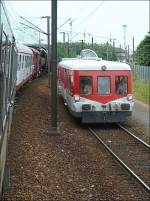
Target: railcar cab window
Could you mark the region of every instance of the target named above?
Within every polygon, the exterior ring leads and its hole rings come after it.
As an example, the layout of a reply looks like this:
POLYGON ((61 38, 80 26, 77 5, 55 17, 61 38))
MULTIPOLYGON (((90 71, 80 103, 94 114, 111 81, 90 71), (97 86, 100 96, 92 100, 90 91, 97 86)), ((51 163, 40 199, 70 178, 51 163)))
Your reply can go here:
POLYGON ((110 77, 106 76, 108 77, 104 76, 100 76, 102 77, 98 77, 98 94, 101 95, 109 95, 110 93, 110 77))
POLYGON ((79 89, 80 95, 91 95, 92 93, 92 77, 86 76, 81 76, 80 79, 80 87, 79 85, 80 88, 79 89))
POLYGON ((116 76, 116 81, 115 79, 116 84, 115 82, 116 88, 116 93, 119 95, 123 95, 128 93, 128 83, 127 85, 128 81, 128 77, 126 76, 116 76))

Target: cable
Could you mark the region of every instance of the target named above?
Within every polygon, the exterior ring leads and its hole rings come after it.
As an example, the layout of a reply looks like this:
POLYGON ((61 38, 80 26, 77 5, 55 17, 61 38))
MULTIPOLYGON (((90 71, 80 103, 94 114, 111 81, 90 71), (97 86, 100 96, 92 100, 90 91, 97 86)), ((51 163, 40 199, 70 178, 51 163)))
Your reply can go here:
POLYGON ((46 33, 37 26, 32 23, 23 17, 21 15, 20 18, 25 20, 26 22, 30 24, 40 32, 46 34, 46 33))
MULTIPOLYGON (((85 24, 83 23, 87 22, 88 18, 92 16, 103 4, 104 2, 104 0, 97 6, 96 7, 88 16, 87 16, 79 23, 77 27, 80 28, 78 27, 82 25, 80 24, 85 24)), ((79 34, 77 34, 73 36, 72 39, 78 35, 79 34)))

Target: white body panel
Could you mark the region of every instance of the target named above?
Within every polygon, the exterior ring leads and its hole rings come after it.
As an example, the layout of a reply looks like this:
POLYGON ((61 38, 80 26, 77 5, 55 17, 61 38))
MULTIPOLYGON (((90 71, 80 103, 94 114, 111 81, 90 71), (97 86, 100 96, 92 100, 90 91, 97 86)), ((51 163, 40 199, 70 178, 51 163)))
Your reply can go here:
POLYGON ((87 98, 80 97, 80 100, 77 102, 75 102, 74 97, 71 96, 66 89, 65 90, 63 86, 60 86, 60 93, 65 101, 67 105, 71 110, 71 111, 76 112, 82 112, 82 105, 85 104, 91 104, 91 111, 108 111, 109 113, 110 109, 110 104, 111 106, 111 111, 122 111, 121 108, 121 104, 126 103, 130 104, 130 109, 127 111, 131 111, 133 110, 134 102, 133 100, 128 101, 127 97, 123 97, 115 100, 113 100, 105 104, 94 100, 91 100, 87 98), (105 110, 103 106, 107 106, 105 108, 105 110), (93 107, 93 110, 92 109, 93 107))
POLYGON ((88 63, 87 60, 74 58, 75 59, 64 60, 59 63, 59 65, 67 69, 74 70, 101 70, 102 66, 106 66, 106 70, 131 70, 130 66, 128 64, 124 63, 115 62, 102 60, 101 61, 95 60, 88 60, 88 63))
POLYGON ((31 49, 26 46, 25 46, 21 44, 17 44, 18 55, 17 66, 17 80, 16 85, 18 86, 25 81, 32 76, 33 68, 34 68, 33 63, 33 54, 31 49), (24 58, 26 57, 30 58, 30 63, 29 61, 27 65, 27 60, 24 58), (21 61, 20 59, 21 56, 21 61))

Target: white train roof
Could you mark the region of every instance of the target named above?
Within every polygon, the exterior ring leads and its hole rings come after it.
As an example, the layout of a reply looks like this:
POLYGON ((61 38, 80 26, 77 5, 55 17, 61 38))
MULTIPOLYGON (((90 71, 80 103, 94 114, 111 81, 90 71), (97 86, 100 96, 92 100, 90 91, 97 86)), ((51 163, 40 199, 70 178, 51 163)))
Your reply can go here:
POLYGON ((31 49, 27 46, 20 43, 17 43, 16 45, 18 53, 21 53, 33 55, 33 53, 31 49))
POLYGON ((67 59, 67 58, 63 60, 64 61, 59 62, 59 66, 61 66, 67 69, 74 70, 102 70, 102 68, 106 68, 106 70, 131 70, 130 66, 129 65, 125 63, 117 62, 102 60, 98 61, 100 60, 93 60, 77 59, 78 58, 69 59, 71 58, 67 59))

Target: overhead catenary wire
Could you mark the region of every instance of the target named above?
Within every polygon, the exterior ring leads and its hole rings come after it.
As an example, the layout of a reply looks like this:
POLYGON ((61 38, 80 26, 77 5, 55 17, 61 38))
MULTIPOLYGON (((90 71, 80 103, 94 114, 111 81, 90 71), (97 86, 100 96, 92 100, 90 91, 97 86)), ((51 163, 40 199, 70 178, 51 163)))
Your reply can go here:
MULTIPOLYGON (((59 29, 64 26, 67 22, 72 21, 72 22, 78 18, 79 18, 81 12, 80 12, 82 8, 88 5, 86 4, 82 5, 83 6, 79 9, 78 13, 80 14, 76 16, 78 17, 76 17, 70 18, 66 20, 63 24, 58 27, 58 29, 59 29)), ((37 28, 36 32, 37 31, 39 31, 44 34, 45 34, 45 31, 42 30, 31 22, 24 18, 25 17, 20 16, 22 20, 23 19, 24 20, 31 25, 37 28)), ((95 10, 98 10, 103 3, 103 2, 104 1, 100 2, 99 6, 98 6, 92 10, 92 12, 85 18, 87 18, 92 15, 97 11, 95 10)), ((82 34, 84 33, 76 32, 72 32, 75 33, 77 36, 78 34, 82 34)), ((83 22, 82 22, 78 25, 80 26, 83 22)), ((15 13, 15 18, 17 16, 15 13)), ((41 18, 39 17, 34 17, 37 18, 41 18)), ((29 28, 32 28, 30 25, 29 28)), ((24 24, 24 26, 28 26, 26 25, 24 24)), ((72 38, 75 37, 74 35, 72 38)), ((67 32, 69 32, 68 30, 67 32)), ((12 8, 12 5, 11 6, 12 8)), ((23 26, 23 23, 22 24, 23 26)))
MULTIPOLYGON (((85 17, 78 25, 76 25, 78 28, 83 24, 86 22, 87 22, 87 21, 99 8, 103 5, 104 1, 104 0, 101 2, 100 3, 97 7, 96 5, 96 9, 95 7, 93 11, 92 9, 92 13, 91 11, 90 14, 85 17)), ((73 36, 71 37, 73 38, 75 37, 79 34, 77 34, 73 36)))
POLYGON ((38 29, 25 24, 21 22, 19 23, 21 24, 36 31, 39 32, 44 33, 42 34, 48 35, 46 32, 38 30, 38 29))
POLYGON ((23 17, 21 15, 20 18, 24 20, 28 23, 32 25, 34 27, 40 32, 46 34, 46 32, 45 32, 37 26, 32 23, 23 17))
MULTIPOLYGON (((78 11, 79 15, 75 16, 76 17, 69 18, 62 24, 57 28, 60 29, 67 23, 67 22, 77 20, 81 14, 83 15, 80 11, 79 13, 79 9, 78 11)), ((104 1, 102 1, 99 3, 100 4, 96 6, 86 17, 86 18, 90 18, 90 16, 91 16, 103 5, 104 1)), ((91 35, 93 36, 95 40, 93 41, 96 41, 96 38, 110 39, 109 38, 108 36, 98 36, 97 34, 91 33, 87 33, 85 34, 91 35)), ((41 33, 46 34, 45 31, 42 30, 34 24, 23 17, 21 15, 22 20, 24 20, 31 24, 33 25, 31 26, 37 27, 38 30, 35 31, 40 31, 41 33)), ((73 34, 72 38, 74 38, 78 35, 80 34, 83 35, 83 33, 81 32, 73 32, 75 31, 72 32, 73 34)), ((84 22, 80 22, 79 26, 85 22, 89 19, 85 20, 83 20, 83 19, 81 20, 84 22)), ((80 10, 85 6, 89 5, 88 4, 84 4, 80 9, 80 10)), ((42 18, 40 17, 35 17, 31 16, 33 17, 28 17, 31 18, 42 18)), ((70 33, 69 29, 68 31, 64 31, 70 33)), ((17 27, 19 27, 18 24, 17 27)), ((16 18, 16 13, 15 16, 16 18)))

